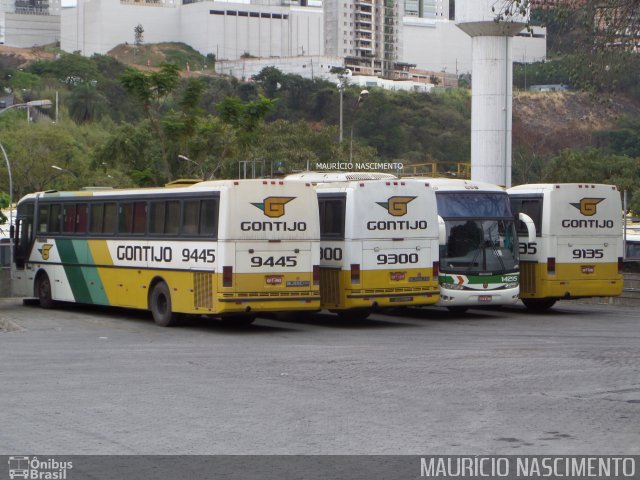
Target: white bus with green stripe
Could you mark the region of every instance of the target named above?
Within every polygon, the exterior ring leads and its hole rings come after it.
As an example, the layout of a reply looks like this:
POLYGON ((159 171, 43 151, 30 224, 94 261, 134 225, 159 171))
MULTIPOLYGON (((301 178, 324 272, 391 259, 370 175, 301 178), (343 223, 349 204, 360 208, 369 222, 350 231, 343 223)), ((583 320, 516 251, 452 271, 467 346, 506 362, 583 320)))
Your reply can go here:
POLYGON ((36 296, 43 307, 50 307, 57 301, 149 309, 158 325, 172 326, 184 315, 209 315, 244 323, 252 321, 255 313, 310 310, 320 309, 319 276, 319 220, 314 189, 307 183, 294 184, 277 180, 204 181, 181 187, 121 190, 90 190, 74 192, 43 192, 26 195, 17 206, 13 281, 14 293, 23 296, 36 296))
POLYGON ((506 305, 515 304, 518 300, 520 275, 519 270, 518 242, 514 220, 507 193, 499 186, 476 181, 440 178, 430 178, 427 183, 435 190, 438 214, 444 222, 446 241, 440 248, 440 268, 439 275, 440 297, 438 305, 460 312, 472 307, 506 305))

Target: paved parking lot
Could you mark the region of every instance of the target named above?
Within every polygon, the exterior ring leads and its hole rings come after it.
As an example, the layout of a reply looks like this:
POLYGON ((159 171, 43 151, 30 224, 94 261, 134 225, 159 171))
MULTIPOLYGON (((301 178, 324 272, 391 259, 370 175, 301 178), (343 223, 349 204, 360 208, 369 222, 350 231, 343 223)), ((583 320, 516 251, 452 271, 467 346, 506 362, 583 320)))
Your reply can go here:
POLYGON ((8 299, 0 300, 0 322, 16 331, 0 333, 0 455, 39 451, 54 454, 491 454, 640 454, 640 318, 632 308, 562 302, 549 314, 533 315, 520 308, 481 311, 455 316, 437 308, 374 316, 368 321, 342 322, 330 314, 305 315, 285 321, 259 318, 253 326, 230 330, 210 320, 194 320, 175 330, 156 327, 146 312, 71 306, 46 311, 8 299))

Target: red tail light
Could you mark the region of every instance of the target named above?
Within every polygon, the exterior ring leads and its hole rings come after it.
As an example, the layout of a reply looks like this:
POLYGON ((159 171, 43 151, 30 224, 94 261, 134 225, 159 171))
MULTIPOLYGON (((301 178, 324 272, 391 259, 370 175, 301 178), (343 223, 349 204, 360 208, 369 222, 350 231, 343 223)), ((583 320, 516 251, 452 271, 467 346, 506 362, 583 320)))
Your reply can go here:
POLYGON ((547 260, 547 273, 551 275, 555 275, 556 271, 556 261, 555 257, 549 257, 547 260))
POLYGON ((319 285, 320 283, 320 266, 318 265, 314 265, 313 268, 313 285, 319 285))
POLYGON ((351 264, 351 283, 354 284, 360 283, 360 265, 358 264, 351 264))
POLYGON ((223 266, 223 286, 226 287, 232 287, 233 285, 233 267, 231 266, 223 266))
POLYGON ((439 262, 435 261, 437 262, 433 262, 433 276, 436 280, 439 275, 439 262))
POLYGON ((624 269, 624 264, 623 257, 618 257, 618 273, 621 274, 623 273, 624 269))

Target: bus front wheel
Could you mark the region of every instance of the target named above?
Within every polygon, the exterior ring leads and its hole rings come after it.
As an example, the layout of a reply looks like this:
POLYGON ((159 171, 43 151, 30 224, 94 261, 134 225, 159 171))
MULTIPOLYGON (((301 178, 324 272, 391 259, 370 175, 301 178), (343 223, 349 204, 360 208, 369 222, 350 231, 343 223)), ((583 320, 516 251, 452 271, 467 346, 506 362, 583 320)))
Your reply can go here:
POLYGON ((156 285, 153 288, 150 299, 150 307, 155 323, 160 326, 167 327, 175 326, 178 322, 178 315, 172 311, 171 297, 169 289, 166 283, 161 282, 156 285))
POLYGON ((550 308, 556 303, 556 299, 550 299, 522 299, 523 304, 530 310, 535 311, 544 311, 550 308))
POLYGON ((52 298, 51 285, 48 275, 45 273, 41 273, 36 280, 35 293, 39 300, 39 304, 42 308, 49 309, 54 306, 54 302, 52 298))

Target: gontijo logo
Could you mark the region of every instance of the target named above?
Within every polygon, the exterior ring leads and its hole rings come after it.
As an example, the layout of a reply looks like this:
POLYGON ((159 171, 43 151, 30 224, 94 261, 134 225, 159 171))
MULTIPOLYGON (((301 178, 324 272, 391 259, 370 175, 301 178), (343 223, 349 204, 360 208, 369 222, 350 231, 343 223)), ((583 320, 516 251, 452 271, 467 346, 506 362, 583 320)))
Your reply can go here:
POLYGON ((285 205, 297 197, 268 197, 264 199, 263 203, 251 203, 262 211, 266 216, 272 218, 277 218, 282 217, 285 213, 285 205))
POLYGON ((392 196, 385 202, 375 202, 379 205, 387 210, 390 215, 395 216, 403 216, 407 214, 408 209, 407 205, 417 197, 401 196, 392 196))
POLYGON ((597 212, 597 205, 605 199, 603 198, 582 198, 579 203, 571 203, 571 205, 578 209, 582 215, 587 216, 594 216, 597 212))
POLYGON ((43 260, 48 260, 49 258, 49 253, 51 249, 54 246, 51 244, 44 244, 41 249, 38 249, 38 250, 41 254, 43 260))

